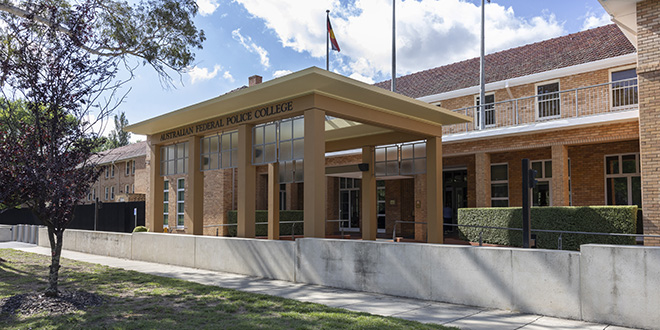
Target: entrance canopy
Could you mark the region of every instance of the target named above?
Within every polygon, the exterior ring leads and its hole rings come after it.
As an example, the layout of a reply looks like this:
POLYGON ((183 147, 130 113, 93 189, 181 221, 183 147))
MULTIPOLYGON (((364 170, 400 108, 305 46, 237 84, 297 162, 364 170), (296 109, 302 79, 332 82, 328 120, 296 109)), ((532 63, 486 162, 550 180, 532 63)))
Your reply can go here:
POLYGON ((324 70, 313 67, 250 87, 237 90, 127 127, 126 131, 152 136, 151 143, 156 145, 190 135, 204 135, 245 124, 258 124, 303 114, 306 109, 317 109, 324 111, 327 117, 325 128, 326 152, 344 150, 369 145, 411 141, 441 135, 441 126, 472 121, 469 117, 371 85, 324 70))

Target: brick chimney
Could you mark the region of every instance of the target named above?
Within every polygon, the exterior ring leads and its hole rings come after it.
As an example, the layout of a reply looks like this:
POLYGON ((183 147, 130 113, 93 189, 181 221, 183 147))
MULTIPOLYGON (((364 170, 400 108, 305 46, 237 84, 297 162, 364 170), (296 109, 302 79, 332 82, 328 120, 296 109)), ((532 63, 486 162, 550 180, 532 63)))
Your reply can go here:
POLYGON ((249 87, 251 87, 255 85, 263 83, 262 82, 262 77, 258 75, 253 75, 248 78, 249 80, 249 87))

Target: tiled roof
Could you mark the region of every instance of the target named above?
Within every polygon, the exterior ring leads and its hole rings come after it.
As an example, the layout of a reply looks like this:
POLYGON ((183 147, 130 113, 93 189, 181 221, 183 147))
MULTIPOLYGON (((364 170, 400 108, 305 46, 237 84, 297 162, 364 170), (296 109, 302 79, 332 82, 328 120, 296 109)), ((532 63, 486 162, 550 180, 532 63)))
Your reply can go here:
MULTIPOLYGON (((637 52, 633 46, 615 24, 604 26, 523 46, 486 55, 485 60, 485 77, 486 83, 500 81, 566 67, 582 64, 637 52)), ((479 85, 479 57, 411 74, 397 78, 397 93, 416 98, 479 85)), ((390 89, 390 80, 374 84, 385 89, 390 89)))
POLYGON ((147 142, 143 141, 144 142, 139 142, 120 147, 113 149, 101 152, 95 157, 99 158, 92 160, 97 164, 106 164, 119 161, 131 159, 146 155, 148 149, 147 142))

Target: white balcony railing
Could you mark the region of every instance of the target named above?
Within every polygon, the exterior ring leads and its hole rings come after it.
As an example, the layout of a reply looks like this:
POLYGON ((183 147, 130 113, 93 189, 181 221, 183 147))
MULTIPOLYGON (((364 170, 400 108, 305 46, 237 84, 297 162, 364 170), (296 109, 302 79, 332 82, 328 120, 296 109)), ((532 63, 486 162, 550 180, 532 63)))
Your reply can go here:
MULTIPOLYGON (((638 97, 637 78, 633 78, 601 84, 527 97, 485 104, 485 129, 508 127, 550 120, 581 117, 614 112, 638 109, 638 97)), ((474 118, 470 123, 443 126, 443 135, 453 134, 474 131, 479 126, 479 106, 472 106, 452 111, 474 118)))

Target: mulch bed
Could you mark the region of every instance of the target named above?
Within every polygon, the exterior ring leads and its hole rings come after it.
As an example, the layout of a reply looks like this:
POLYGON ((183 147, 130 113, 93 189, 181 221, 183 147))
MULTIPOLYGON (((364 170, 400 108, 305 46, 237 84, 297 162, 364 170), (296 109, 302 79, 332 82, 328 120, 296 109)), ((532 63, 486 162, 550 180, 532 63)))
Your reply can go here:
POLYGON ((0 313, 6 315, 17 315, 28 316, 41 313, 54 314, 66 314, 87 309, 89 307, 98 306, 103 303, 103 298, 97 294, 80 291, 71 291, 61 290, 58 297, 47 297, 43 292, 39 292, 20 294, 0 300, 0 313))

